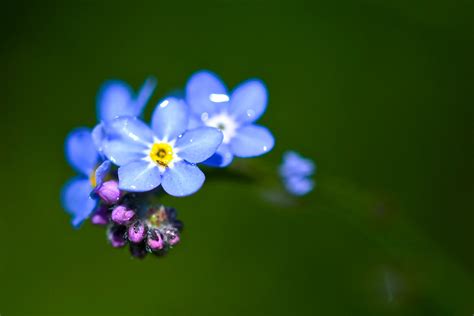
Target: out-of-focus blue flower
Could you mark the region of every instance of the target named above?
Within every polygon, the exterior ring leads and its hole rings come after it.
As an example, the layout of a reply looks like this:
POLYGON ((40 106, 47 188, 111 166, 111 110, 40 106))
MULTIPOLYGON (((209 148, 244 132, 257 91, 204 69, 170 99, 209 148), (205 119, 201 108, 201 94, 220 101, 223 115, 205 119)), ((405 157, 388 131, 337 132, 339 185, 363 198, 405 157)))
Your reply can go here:
POLYGON ((102 149, 102 142, 105 137, 104 124, 111 121, 116 118, 123 116, 140 117, 156 86, 156 79, 152 77, 148 77, 145 81, 136 95, 133 90, 125 81, 115 80, 106 81, 99 90, 97 97, 97 116, 99 123, 94 129, 92 135, 97 148, 100 152, 102 149))
POLYGON ((214 155, 203 163, 213 166, 224 167, 231 163, 234 156, 241 157, 252 157, 259 156, 270 151, 274 145, 274 138, 267 128, 254 124, 265 111, 267 103, 267 90, 263 83, 256 79, 247 80, 235 88, 230 95, 224 84, 214 73, 207 71, 200 71, 192 76, 189 80, 186 87, 186 100, 191 109, 190 128, 198 126, 208 126, 218 128, 223 132, 224 138, 215 155, 214 155))
POLYGON ((224 136, 218 129, 210 127, 200 127, 195 129, 187 130, 189 117, 188 108, 184 102, 175 98, 167 98, 156 107, 152 117, 151 128, 136 117, 120 117, 106 124, 105 128, 108 139, 103 142, 103 151, 107 158, 120 167, 118 173, 120 189, 133 192, 142 192, 152 190, 161 184, 164 190, 171 195, 178 196, 190 195, 198 190, 205 180, 205 176, 195 164, 203 161, 211 157, 222 142, 224 136))
POLYGON ((279 169, 279 173, 287 190, 292 194, 300 196, 309 193, 314 187, 314 181, 310 177, 315 173, 316 167, 312 160, 304 158, 294 151, 288 151, 283 156, 283 162, 279 169))
POLYGON ((62 191, 62 202, 63 206, 72 217, 72 225, 77 228, 84 220, 88 218, 97 205, 97 201, 91 197, 91 191, 95 188, 101 185, 111 165, 109 161, 102 162, 99 154, 93 142, 90 130, 86 128, 79 128, 74 130, 67 136, 65 145, 66 157, 70 165, 77 171, 78 175, 66 183, 62 191))

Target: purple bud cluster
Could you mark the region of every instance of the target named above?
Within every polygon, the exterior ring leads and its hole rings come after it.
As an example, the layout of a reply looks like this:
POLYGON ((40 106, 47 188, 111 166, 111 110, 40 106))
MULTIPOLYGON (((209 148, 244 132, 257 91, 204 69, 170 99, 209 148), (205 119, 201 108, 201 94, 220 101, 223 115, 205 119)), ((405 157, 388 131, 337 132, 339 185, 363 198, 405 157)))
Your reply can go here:
POLYGON ((138 258, 143 258, 148 254, 153 254, 159 256, 166 254, 169 250, 180 241, 180 232, 183 226, 181 222, 177 219, 177 214, 176 209, 164 206, 152 207, 144 200, 143 195, 133 193, 125 194, 118 189, 114 184, 115 181, 109 181, 103 183, 95 192, 100 199, 100 205, 91 217, 91 223, 98 225, 107 225, 107 237, 112 247, 121 248, 129 245, 131 255, 138 258))

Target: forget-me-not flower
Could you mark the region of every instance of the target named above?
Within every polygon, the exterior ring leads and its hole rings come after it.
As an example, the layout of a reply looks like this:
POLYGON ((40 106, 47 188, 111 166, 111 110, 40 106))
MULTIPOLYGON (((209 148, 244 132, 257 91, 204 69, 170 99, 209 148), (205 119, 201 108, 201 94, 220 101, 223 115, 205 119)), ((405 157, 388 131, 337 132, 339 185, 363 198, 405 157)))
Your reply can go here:
POLYGON ((241 157, 252 157, 259 156, 270 151, 274 145, 274 138, 267 128, 254 124, 259 119, 266 109, 268 96, 266 88, 260 80, 252 79, 244 82, 238 86, 229 94, 224 84, 214 73, 207 71, 200 71, 192 76, 189 80, 186 87, 186 101, 190 106, 192 114, 190 121, 190 127, 201 126, 208 126, 220 129, 224 135, 223 142, 214 155, 204 163, 212 166, 225 167, 231 163, 234 156, 241 157))
POLYGON ((312 160, 305 158, 293 151, 288 151, 283 156, 283 162, 279 169, 279 173, 282 178, 285 189, 292 194, 300 196, 307 194, 314 188, 314 181, 310 177, 314 174, 316 167, 312 160))
POLYGON ((218 129, 210 127, 200 127, 195 129, 187 130, 189 117, 188 108, 184 102, 175 98, 167 98, 156 107, 152 116, 151 128, 137 118, 131 117, 120 117, 106 124, 107 140, 103 142, 103 151, 107 158, 118 166, 119 188, 126 191, 137 192, 149 191, 161 185, 168 194, 176 196, 182 196, 189 195, 197 191, 203 184, 205 177, 201 170, 195 165, 211 157, 222 142, 224 136, 218 129))
POLYGON ((79 128, 71 132, 66 139, 66 156, 70 164, 80 174, 65 184, 62 193, 62 203, 67 212, 71 214, 73 226, 77 227, 92 214, 97 204, 97 198, 91 197, 91 192, 100 189, 104 178, 112 165, 109 161, 104 161, 101 152, 101 143, 104 136, 104 124, 119 116, 140 116, 156 85, 156 80, 150 76, 143 85, 135 96, 132 88, 123 81, 113 80, 105 82, 99 90, 97 98, 97 115, 99 123, 94 129, 92 133, 86 128, 79 128))
POLYGON ((67 212, 71 214, 72 218, 72 225, 77 228, 93 211, 97 204, 97 199, 91 198, 91 192, 96 188, 101 186, 104 178, 109 170, 111 163, 108 161, 101 162, 100 156, 93 142, 90 130, 86 128, 79 128, 72 131, 66 139, 65 149, 68 162, 78 173, 78 175, 65 184, 62 193, 62 203, 67 212))
POLYGON ((102 140, 106 137, 104 128, 104 124, 111 121, 116 118, 121 116, 140 117, 156 86, 156 79, 152 77, 148 77, 145 81, 137 93, 135 94, 132 88, 126 83, 120 80, 111 80, 104 83, 99 90, 97 97, 97 115, 99 123, 93 130, 93 138, 97 148, 100 152, 102 149, 102 140))

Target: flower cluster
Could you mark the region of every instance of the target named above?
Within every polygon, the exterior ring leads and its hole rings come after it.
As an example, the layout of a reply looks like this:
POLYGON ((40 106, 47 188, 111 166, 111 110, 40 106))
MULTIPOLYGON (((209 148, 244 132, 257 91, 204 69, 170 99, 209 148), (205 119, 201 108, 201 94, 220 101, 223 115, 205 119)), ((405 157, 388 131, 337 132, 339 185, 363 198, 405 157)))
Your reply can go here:
POLYGON ((246 158, 260 156, 270 151, 274 145, 274 138, 268 129, 255 123, 263 114, 267 105, 267 89, 261 81, 254 79, 246 81, 229 93, 222 81, 214 74, 208 71, 200 71, 192 76, 186 85, 184 98, 169 97, 159 101, 153 112, 150 125, 142 121, 142 113, 156 86, 156 81, 152 78, 147 79, 137 94, 123 81, 108 81, 100 88, 97 99, 98 124, 92 129, 80 128, 71 131, 66 140, 66 157, 71 165, 79 174, 66 184, 62 192, 63 206, 72 217, 73 226, 78 227, 89 217, 94 224, 108 225, 107 236, 113 247, 122 247, 129 243, 132 255, 142 257, 147 253, 164 254, 180 240, 181 222, 177 221, 175 209, 162 206, 156 207, 152 201, 154 197, 163 192, 173 196, 183 197, 197 192, 203 185, 206 177, 197 164, 215 167, 226 167, 237 157, 246 158))
POLYGON ((159 256, 166 254, 170 248, 177 244, 180 240, 180 235, 183 225, 177 218, 177 211, 173 208, 162 206, 153 206, 141 196, 134 193, 127 193, 123 196, 119 189, 116 181, 111 180, 108 189, 99 189, 97 192, 101 200, 101 204, 97 210, 91 217, 91 223, 98 225, 107 225, 107 237, 111 245, 116 248, 120 248, 129 245, 130 251, 134 257, 143 258, 149 253, 159 256), (107 198, 111 198, 118 201, 114 203, 107 203, 107 198))
POLYGON ((285 187, 288 192, 294 195, 299 196, 305 195, 312 191, 314 187, 314 181, 310 177, 315 173, 316 167, 312 160, 304 158, 294 151, 288 151, 283 156, 283 162, 279 169, 279 173, 285 187))

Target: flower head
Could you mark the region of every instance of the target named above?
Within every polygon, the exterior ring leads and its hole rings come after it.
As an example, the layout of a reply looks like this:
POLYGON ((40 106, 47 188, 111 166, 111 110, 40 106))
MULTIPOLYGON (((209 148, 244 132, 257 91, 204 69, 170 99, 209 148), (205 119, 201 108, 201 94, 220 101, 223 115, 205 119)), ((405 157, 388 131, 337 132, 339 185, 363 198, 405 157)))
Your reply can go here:
MULTIPOLYGON (((101 153, 104 136, 104 123, 121 116, 139 116, 150 97, 156 85, 156 80, 148 77, 138 93, 134 95, 131 87, 122 81, 114 80, 105 82, 99 90, 97 101, 97 113, 99 124, 91 131, 86 128, 79 128, 72 131, 66 138, 66 156, 71 166, 80 174, 68 182, 62 190, 62 201, 64 208, 73 216, 72 223, 77 228, 92 212, 95 208, 99 197, 109 205, 119 200, 119 191, 114 181, 102 183, 110 169, 111 165, 110 161, 104 160, 101 153)), ((98 213, 93 220, 99 223, 104 221, 98 213)))
POLYGON ((88 218, 97 205, 97 200, 91 197, 91 191, 96 188, 101 187, 103 180, 107 173, 110 167, 110 162, 102 162, 99 154, 94 145, 90 131, 86 128, 79 128, 72 131, 66 139, 66 157, 69 163, 78 173, 76 177, 67 182, 62 191, 62 202, 64 207, 72 217, 72 225, 78 227, 84 220, 88 218))
POLYGON ((314 181, 310 177, 315 173, 316 167, 312 160, 304 158, 294 151, 288 151, 283 156, 283 162, 279 169, 279 173, 288 192, 292 194, 300 196, 309 193, 314 187, 314 181))
POLYGON ((259 156, 270 151, 274 145, 274 138, 267 128, 254 124, 262 115, 265 111, 267 103, 267 91, 263 83, 259 80, 253 79, 246 81, 238 86, 229 94, 223 82, 214 74, 208 71, 200 71, 192 76, 189 80, 186 87, 186 101, 191 109, 190 127, 207 126, 218 128, 224 133, 223 141, 213 156, 204 163, 213 166, 224 167, 230 164, 235 156, 245 158, 259 156))
POLYGON ((151 128, 137 118, 131 117, 119 117, 105 125, 106 133, 108 137, 102 144, 105 156, 118 166, 119 189, 131 192, 141 192, 153 190, 161 185, 165 191, 171 195, 178 196, 190 195, 198 190, 203 184, 205 176, 196 165, 212 156, 223 140, 223 135, 218 129, 210 127, 203 127, 187 130, 188 122, 188 108, 184 102, 175 98, 169 98, 159 103, 152 116, 151 128))
POLYGON ((156 79, 148 77, 136 95, 132 88, 125 82, 118 80, 111 80, 104 83, 99 90, 97 97, 97 117, 99 122, 93 130, 93 138, 97 148, 100 152, 102 149, 102 142, 106 136, 104 128, 104 124, 111 121, 116 118, 123 116, 140 117, 156 86, 156 79))

